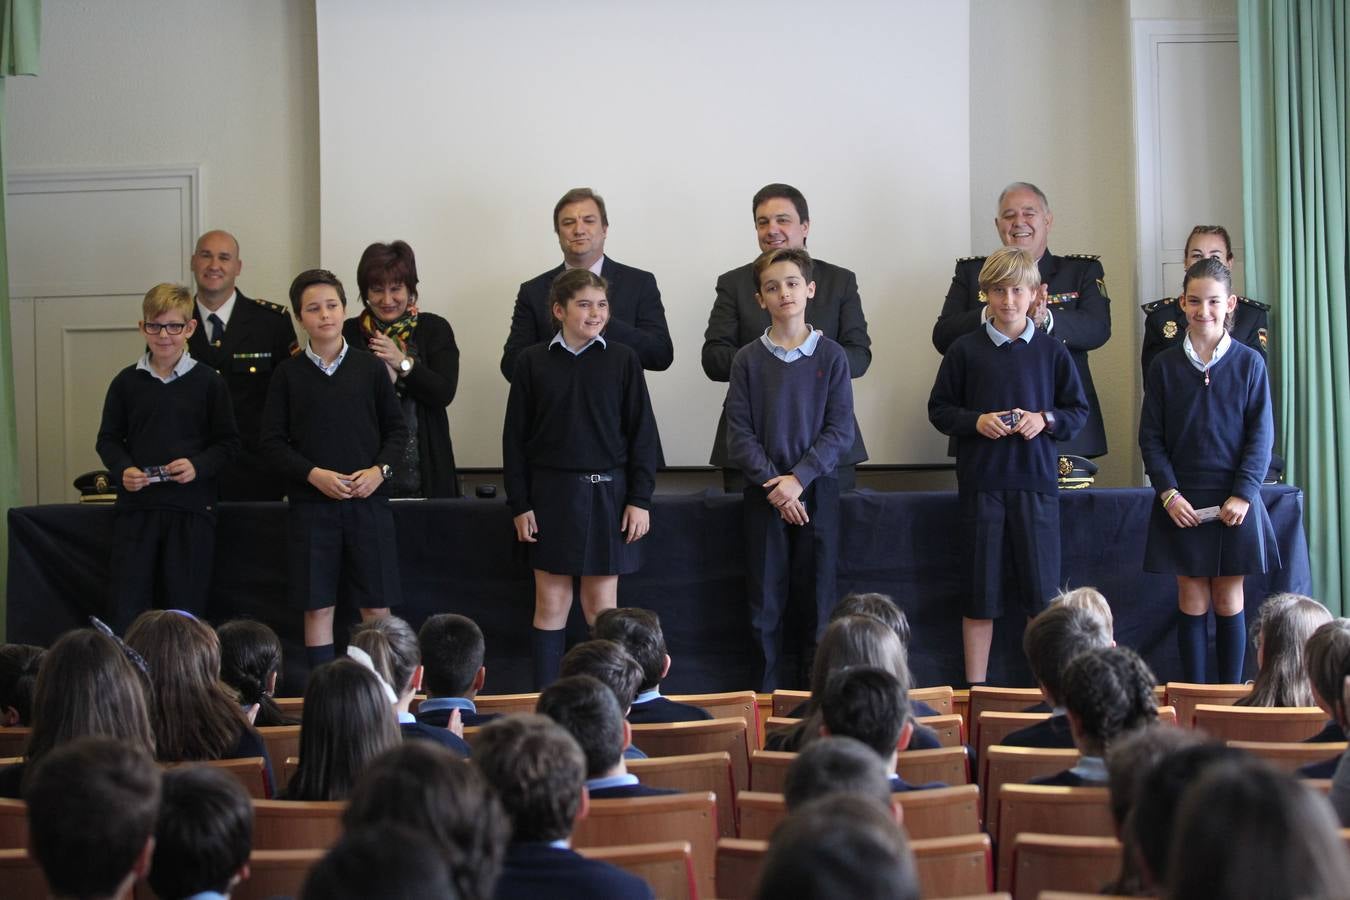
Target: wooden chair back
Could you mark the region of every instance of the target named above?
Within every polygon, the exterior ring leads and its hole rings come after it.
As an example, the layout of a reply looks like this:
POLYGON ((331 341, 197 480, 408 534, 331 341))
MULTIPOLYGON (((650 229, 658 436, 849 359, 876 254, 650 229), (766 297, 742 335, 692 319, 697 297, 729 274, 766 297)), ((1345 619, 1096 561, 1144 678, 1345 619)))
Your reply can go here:
POLYGON ((1227 746, 1247 751, 1263 759, 1280 770, 1293 774, 1303 766, 1337 758, 1344 754, 1348 746, 1346 742, 1309 743, 1295 742, 1269 742, 1228 740, 1227 746))
POLYGON ((1207 732, 1218 740, 1229 740, 1294 743, 1317 734, 1326 723, 1327 714, 1318 707, 1243 707, 1202 703, 1196 705, 1194 712, 1194 727, 1207 732))
POLYGON ((303 696, 298 697, 273 697, 274 702, 281 712, 290 717, 300 719, 303 713, 303 696))
POLYGON ((700 707, 708 712, 715 718, 743 718, 747 723, 747 753, 763 747, 763 722, 760 716, 757 695, 752 691, 696 694, 670 695, 671 700, 700 707))
POLYGON ((736 802, 740 828, 739 837, 752 840, 769 840, 777 827, 787 815, 784 794, 753 791, 742 791, 737 794, 736 802))
POLYGON ((1044 701, 1044 696, 1038 687, 1020 688, 977 686, 970 689, 967 719, 967 730, 973 745, 978 747, 980 738, 978 731, 980 715, 987 711, 1012 712, 1021 712, 1044 701))
POLYGON ((1013 871, 1011 889, 1013 900, 1035 900, 1045 896, 1045 891, 1052 889, 1063 891, 1095 891, 1116 876, 1120 869, 1122 854, 1121 844, 1113 837, 1021 833, 1015 838, 1013 849, 1013 871))
POLYGON ((664 900, 698 900, 699 895, 694 872, 691 844, 687 841, 668 842, 585 848, 578 851, 582 856, 606 862, 641 878, 651 887, 655 896, 664 900))
POLYGON ((253 850, 249 857, 250 877, 236 886, 230 894, 231 900, 265 900, 276 897, 299 897, 308 871, 327 853, 322 849, 302 849, 297 850, 253 850))
MULTIPOLYGON (((1051 718, 1051 713, 1035 713, 992 711, 986 711, 981 714, 975 730, 978 734, 978 742, 975 746, 977 759, 983 760, 990 746, 1000 745, 1008 735, 1051 718)), ((977 781, 982 781, 982 772, 977 774, 977 781)))
POLYGON ((32 729, 26 726, 0 726, 0 758, 21 757, 25 755, 32 729))
POLYGON ((915 718, 915 722, 932 730, 937 734, 939 744, 944 747, 959 747, 963 745, 964 725, 963 721, 959 715, 951 714, 915 718))
POLYGON ((897 774, 911 784, 939 782, 949 786, 971 783, 969 759, 964 746, 942 747, 929 750, 909 750, 899 753, 897 759, 897 774))
POLYGON ((767 840, 735 839, 718 839, 716 847, 716 896, 725 900, 749 900, 754 897, 768 844, 767 840))
POLYGON ((28 838, 27 804, 21 799, 0 798, 0 849, 20 849, 27 848, 28 838))
POLYGON ((795 718, 776 716, 771 716, 764 720, 763 726, 766 739, 769 736, 777 732, 791 729, 799 724, 803 720, 795 718))
POLYGON ((1012 881, 1013 848, 1017 835, 1027 833, 1106 837, 1114 837, 1114 825, 1109 806, 1109 791, 1105 788, 1076 788, 1013 784, 1004 784, 1000 789, 998 806, 1000 810, 997 828, 998 859, 996 885, 1000 889, 1010 889, 1012 881))
POLYGON ((253 846, 255 850, 327 849, 337 842, 343 832, 341 819, 347 804, 343 801, 306 801, 254 800, 254 835, 253 846))
MULTIPOLYGON (((263 741, 275 771, 290 757, 299 757, 300 747, 300 725, 289 725, 287 726, 278 726, 262 727, 257 730, 263 741)), ((279 770, 273 772, 279 783, 275 786, 278 791, 287 783, 281 777, 279 770)))
POLYGON ((911 702, 920 701, 926 703, 941 715, 959 714, 954 707, 954 689, 949 685, 921 688, 912 688, 908 695, 911 702))
POLYGON ((783 794, 787 769, 796 757, 797 753, 761 750, 753 753, 750 762, 750 775, 749 786, 752 791, 783 794))
POLYGON ((299 765, 299 759, 296 755, 284 758, 281 763, 276 776, 279 780, 278 789, 279 793, 289 785, 299 765))
POLYGON ((538 691, 529 693, 484 695, 480 694, 474 697, 475 708, 479 714, 497 714, 534 713, 539 695, 538 691))
POLYGON ((910 841, 915 858, 922 897, 954 897, 984 894, 992 889, 992 858, 990 838, 986 833, 910 841))
POLYGON ((577 822, 572 837, 573 848, 608 847, 642 843, 661 843, 671 841, 688 841, 691 846, 698 895, 714 897, 715 849, 718 838, 716 800, 710 792, 696 793, 591 801, 589 815, 577 822))
POLYGON ((29 856, 26 849, 0 849, 0 883, 3 887, 3 895, 14 900, 44 900, 49 894, 45 877, 37 861, 29 856))
POLYGON ((779 689, 774 691, 772 695, 772 717, 788 717, 800 706, 810 699, 810 691, 788 690, 779 689))
POLYGON ((712 792, 717 797, 718 831, 720 837, 737 837, 735 795, 730 754, 724 751, 712 753, 630 760, 625 764, 628 772, 638 777, 641 783, 653 787, 671 789, 686 793, 697 792, 712 792))
POLYGON ((252 799, 268 799, 272 794, 266 775, 266 763, 262 756, 218 760, 198 761, 188 761, 160 764, 166 770, 188 766, 209 766, 226 772, 238 780, 252 799))
POLYGON ((749 743, 747 739, 748 724, 744 718, 728 717, 709 720, 660 724, 640 724, 632 726, 632 743, 651 758, 721 752, 727 752, 731 760, 734 789, 738 790, 749 784, 749 743))
POLYGON ((1194 716, 1195 708, 1198 704, 1229 705, 1251 692, 1252 684, 1204 684, 1181 682, 1167 682, 1166 687, 1166 703, 1176 708, 1177 722, 1181 727, 1194 728, 1194 716))
POLYGON ((1076 749, 1050 749, 1010 747, 995 745, 988 748, 980 763, 984 775, 981 787, 984 799, 984 824, 991 834, 997 835, 999 810, 997 802, 1001 786, 1005 784, 1022 784, 1035 777, 1050 775, 1074 767, 1080 755, 1076 749))
POLYGON ((893 794, 893 801, 903 809, 903 824, 911 839, 918 840, 978 833, 980 829, 980 795, 978 786, 966 784, 942 788, 904 792, 893 794))
POLYGON ((1168 705, 1161 705, 1157 707, 1158 723, 1174 727, 1178 725, 1175 707, 1168 705))

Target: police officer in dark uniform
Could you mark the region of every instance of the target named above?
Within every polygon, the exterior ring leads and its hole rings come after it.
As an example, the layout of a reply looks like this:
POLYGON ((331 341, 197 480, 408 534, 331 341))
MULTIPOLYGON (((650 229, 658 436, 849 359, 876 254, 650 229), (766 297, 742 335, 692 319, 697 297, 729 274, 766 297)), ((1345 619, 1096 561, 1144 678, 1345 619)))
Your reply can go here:
POLYGON ((192 357, 213 367, 226 379, 242 441, 242 451, 218 477, 221 500, 281 500, 285 482, 264 463, 258 450, 260 421, 273 368, 299 348, 288 309, 280 304, 247 297, 236 290, 235 281, 242 267, 237 240, 226 231, 209 231, 198 238, 190 264, 197 289, 194 318, 198 322, 188 344, 192 357))
MULTIPOLYGON (((1180 299, 1170 297, 1141 305, 1146 317, 1141 359, 1142 372, 1146 376, 1153 358, 1161 351, 1180 342, 1186 330, 1186 320, 1180 299)), ((1269 330, 1268 315, 1269 305, 1240 295, 1230 331, 1232 339, 1255 349, 1265 357, 1268 352, 1269 330)), ((1231 269, 1233 260, 1229 234, 1223 226, 1198 225, 1192 231, 1186 243, 1185 263, 1187 267, 1207 257, 1217 258, 1231 269)))
MULTIPOLYGON (((1110 337, 1111 321, 1103 269, 1097 256, 1081 254, 1058 256, 1047 251, 1048 236, 1053 220, 1045 194, 1033 184, 1014 181, 1000 195, 995 225, 1004 246, 1026 248, 1037 260, 1041 279, 1048 287, 1048 301, 1036 304, 1030 313, 1036 326, 1066 346, 1077 368, 1089 406, 1089 418, 1075 439, 1059 443, 1060 456, 1099 457, 1107 452, 1104 425, 1087 358, 1088 352, 1102 346, 1110 337)), ((985 319, 987 300, 979 289, 978 275, 986 257, 959 258, 941 314, 933 329, 932 340, 936 349, 943 354, 958 337, 980 327, 985 319)))

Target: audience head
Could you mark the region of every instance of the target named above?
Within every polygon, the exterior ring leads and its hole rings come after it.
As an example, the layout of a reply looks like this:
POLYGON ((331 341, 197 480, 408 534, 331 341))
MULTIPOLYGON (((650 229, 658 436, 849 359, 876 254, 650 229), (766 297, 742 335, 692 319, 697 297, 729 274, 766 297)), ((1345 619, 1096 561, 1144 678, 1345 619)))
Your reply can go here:
POLYGON ((891 807, 892 790, 886 765, 874 750, 853 737, 829 736, 813 742, 800 752, 790 764, 785 777, 784 796, 787 809, 791 812, 820 797, 842 793, 857 794, 876 802, 886 809, 891 807))
POLYGON ((474 749, 473 764, 477 765, 496 792, 512 825, 512 841, 517 842, 548 842, 568 838, 578 817, 582 813, 586 772, 585 756, 573 737, 559 725, 545 716, 526 714, 503 717, 483 726, 474 749))
POLYGON ((242 731, 248 724, 242 712, 221 681, 220 647, 218 637, 210 627, 192 615, 177 610, 152 610, 139 614, 126 633, 125 642, 146 660, 153 689, 150 696, 151 721, 155 729, 158 758, 167 761, 218 759, 228 756, 237 745, 242 731))
POLYGON ((1225 762, 1246 760, 1245 752, 1214 741, 1205 741, 1168 754, 1145 772, 1138 781, 1132 810, 1127 821, 1129 841, 1137 848, 1147 890, 1159 891, 1168 881, 1171 856, 1170 852, 1179 803, 1185 788, 1210 768, 1225 762))
POLYGON ((358 662, 348 659, 338 659, 318 667, 311 673, 304 698, 299 765, 286 791, 287 800, 342 800, 347 798, 361 775, 374 758, 401 742, 396 716, 377 676, 358 662))
POLYGON ((238 693, 240 703, 247 707, 256 704, 260 707, 254 723, 260 727, 298 724, 298 720, 286 716, 276 704, 273 698, 279 678, 283 658, 281 642, 273 629, 264 623, 246 619, 234 619, 216 628, 221 654, 221 680, 238 693))
POLYGON ((576 645, 564 655, 560 667, 560 675, 564 677, 574 675, 590 675, 603 683, 614 693, 625 716, 637 695, 643 676, 641 665, 619 644, 609 640, 591 640, 576 645))
POLYGON ((820 706, 823 723, 829 734, 855 738, 873 750, 888 764, 898 750, 908 745, 913 726, 908 698, 908 679, 902 679, 883 669, 865 666, 856 666, 838 670, 829 676, 820 706))
POLYGON ((670 667, 670 660, 659 617, 653 611, 632 607, 602 610, 596 618, 592 635, 597 639, 610 640, 622 645, 641 666, 643 678, 638 691, 647 691, 657 688, 670 667))
POLYGON ((349 645, 363 650, 371 659, 375 672, 389 684, 402 701, 410 700, 420 681, 415 678, 421 665, 420 651, 417 636, 406 621, 395 616, 387 615, 365 620, 354 629, 349 645))
POLYGON ((479 769, 454 757, 448 750, 430 741, 406 741, 378 756, 361 776, 352 794, 342 822, 349 833, 364 827, 381 828, 394 824, 409 827, 432 840, 446 861, 459 895, 467 900, 490 900, 501 867, 510 828, 504 809, 479 769))
POLYGON ((1034 677, 1052 706, 1063 705, 1062 679, 1069 663, 1077 656, 1089 650, 1111 646, 1111 637, 1100 617, 1081 607, 1064 604, 1053 604, 1029 621, 1023 636, 1023 649, 1034 677))
POLYGON ((836 605, 829 616, 831 622, 847 616, 856 615, 873 618, 883 623, 895 633, 903 646, 908 647, 911 631, 906 615, 889 595, 875 592, 846 594, 836 605))
POLYGON ((1251 759, 1214 766, 1186 789, 1181 799, 1171 844, 1171 858, 1179 862, 1169 868, 1166 896, 1175 900, 1200 900, 1215 897, 1299 898, 1343 898, 1350 894, 1350 864, 1335 817, 1325 797, 1258 760, 1251 759))
POLYGON ((612 691, 594 677, 582 674, 560 678, 541 693, 537 703, 536 712, 549 718, 565 729, 577 742, 586 757, 587 779, 607 776, 621 764, 623 751, 631 739, 623 714, 612 691))
POLYGON ((40 647, 22 644, 0 644, 0 726, 31 726, 32 705, 38 670, 45 650, 40 647))
POLYGON ((416 301, 418 280, 415 255, 411 247, 405 241, 397 240, 390 243, 372 243, 362 253, 356 272, 359 295, 363 302, 369 302, 369 294, 372 288, 387 288, 397 285, 403 285, 410 299, 416 301))
POLYGON ((1109 636, 1114 636, 1114 619, 1110 606, 1104 595, 1094 587, 1082 587, 1066 591, 1052 599, 1051 604, 1070 606, 1083 609, 1094 614, 1102 621, 1105 633, 1109 636))
POLYGON ((472 619, 460 614, 437 614, 426 620, 419 632, 418 641, 424 670, 423 687, 432 697, 472 697, 482 686, 485 675, 484 665, 485 643, 482 631, 472 619))
POLYGON ((1307 675, 1317 704, 1329 713, 1343 728, 1350 723, 1350 715, 1343 698, 1343 688, 1346 677, 1350 675, 1350 618, 1335 618, 1316 629, 1306 643, 1304 652, 1307 675))
POLYGON ((880 668, 908 682, 908 667, 905 649, 893 630, 877 619, 865 616, 846 616, 830 622, 819 643, 813 664, 811 683, 812 696, 817 704, 824 693, 829 676, 834 672, 850 666, 870 666, 880 668))
POLYGON ((775 832, 766 853, 756 898, 792 897, 801 900, 832 900, 843 896, 856 900, 916 900, 920 895, 917 868, 906 836, 890 815, 875 801, 847 793, 816 799, 791 814, 775 832))
POLYGON ((300 896, 302 900, 363 900, 378 896, 384 900, 459 900, 463 896, 457 891, 444 858, 429 838, 408 827, 390 824, 346 831, 340 839, 308 873, 300 896))
POLYGON ((149 871, 154 843, 153 838, 160 799, 160 771, 151 758, 131 743, 110 737, 87 737, 69 741, 37 762, 25 787, 24 798, 27 804, 30 852, 41 866, 53 896, 87 898, 130 895, 130 886, 149 871))
POLYGON ((1262 605, 1252 632, 1258 660, 1258 673, 1251 693, 1240 701, 1242 705, 1261 707, 1316 706, 1304 662, 1305 645, 1316 630, 1333 619, 1326 607, 1312 598, 1296 594, 1282 593, 1271 596, 1262 605))
POLYGON ((156 896, 162 900, 175 900, 207 892, 228 895, 236 883, 248 877, 248 860, 252 848, 253 810, 249 796, 237 779, 221 769, 198 765, 175 768, 163 773, 160 808, 156 827, 153 863, 148 881, 156 896))
POLYGON ((1085 755, 1101 757, 1108 746, 1119 736, 1157 722, 1157 708, 1153 673, 1135 651, 1125 647, 1110 647, 1086 651, 1070 662, 1064 674, 1063 699, 1079 750, 1085 755))
POLYGON ((145 682, 141 673, 129 660, 115 640, 91 628, 68 632, 57 640, 45 654, 40 666, 34 692, 32 732, 26 754, 25 779, 33 775, 33 765, 62 744, 85 736, 106 736, 154 757, 155 739, 149 716, 145 682))

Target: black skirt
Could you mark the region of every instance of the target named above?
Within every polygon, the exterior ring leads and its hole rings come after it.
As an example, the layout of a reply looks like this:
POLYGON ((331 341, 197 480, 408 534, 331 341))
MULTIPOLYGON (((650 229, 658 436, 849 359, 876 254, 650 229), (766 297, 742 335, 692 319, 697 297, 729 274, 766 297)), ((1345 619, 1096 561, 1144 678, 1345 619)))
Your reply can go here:
MULTIPOLYGON (((1145 550, 1144 569, 1150 572, 1195 577, 1209 577, 1260 574, 1280 568, 1280 558, 1272 524, 1258 493, 1241 525, 1232 528, 1216 520, 1190 528, 1177 528, 1160 502, 1153 501, 1145 550)), ((1183 496, 1196 509, 1222 505, 1230 495, 1227 491, 1193 489, 1183 491, 1183 496)))
POLYGON ((533 467, 530 472, 530 495, 538 529, 537 542, 529 546, 530 567, 555 574, 580 575, 622 575, 637 571, 641 565, 641 542, 627 544, 620 528, 626 494, 626 479, 623 470, 589 473, 533 467))

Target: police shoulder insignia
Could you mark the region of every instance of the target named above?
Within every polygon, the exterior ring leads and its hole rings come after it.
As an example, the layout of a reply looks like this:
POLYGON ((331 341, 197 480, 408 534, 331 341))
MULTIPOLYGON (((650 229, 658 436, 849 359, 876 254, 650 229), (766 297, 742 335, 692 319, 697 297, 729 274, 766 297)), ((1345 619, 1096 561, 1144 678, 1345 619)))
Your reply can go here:
POLYGON ((1096 283, 1099 291, 1104 298, 1108 296, 1106 287, 1104 282, 1104 278, 1097 278, 1096 283))
POLYGON ((1064 254, 1064 258, 1094 261, 1100 259, 1100 255, 1076 253, 1064 254))
POLYGON ((251 298, 254 303, 263 308, 279 314, 289 314, 289 310, 283 305, 262 299, 258 298, 251 298))
POLYGON ((1238 298, 1238 302, 1264 311, 1268 311, 1272 308, 1270 304, 1239 295, 1238 298))
POLYGON ((1147 314, 1151 314, 1174 302, 1173 298, 1169 297, 1147 303, 1141 305, 1141 309, 1147 314))
POLYGON ((1172 340, 1177 336, 1178 330, 1178 326, 1176 320, 1169 320, 1164 323, 1162 330, 1163 337, 1168 340, 1172 340))
POLYGON ((1257 335, 1263 352, 1268 352, 1268 329, 1264 328, 1260 328, 1257 335))
POLYGON ((981 255, 979 256, 970 256, 958 258, 956 263, 961 263, 986 260, 987 256, 981 255))
POLYGON ((986 292, 984 290, 980 290, 977 296, 979 303, 983 304, 987 304, 988 300, 986 292))

